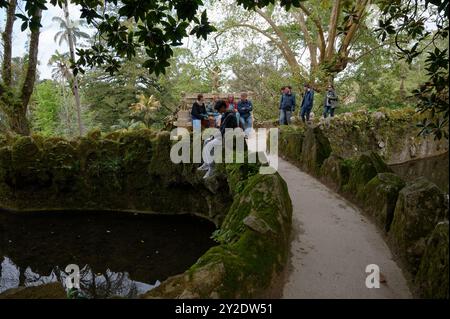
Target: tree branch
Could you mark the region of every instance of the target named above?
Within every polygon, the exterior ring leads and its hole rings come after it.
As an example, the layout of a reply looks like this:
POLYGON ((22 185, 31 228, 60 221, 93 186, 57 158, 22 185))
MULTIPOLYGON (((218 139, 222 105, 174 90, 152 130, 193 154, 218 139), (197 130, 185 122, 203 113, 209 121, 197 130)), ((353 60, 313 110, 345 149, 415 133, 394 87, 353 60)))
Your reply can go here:
POLYGON ((300 5, 300 9, 304 12, 306 16, 312 20, 315 25, 317 29, 319 40, 319 44, 320 56, 322 60, 324 57, 325 50, 326 46, 323 29, 320 20, 319 20, 314 16, 312 14, 301 2, 300 5))
POLYGON ((326 51, 326 55, 325 58, 327 59, 331 59, 334 53, 334 48, 337 30, 337 25, 339 16, 340 8, 340 0, 335 0, 330 18, 329 28, 328 35, 326 51))
POLYGON ((309 50, 310 53, 311 65, 315 69, 317 65, 317 47, 312 38, 309 31, 308 30, 304 16, 302 12, 297 12, 296 16, 300 26, 300 28, 304 35, 305 41, 309 50))
POLYGON ((238 23, 228 26, 229 28, 242 27, 248 28, 258 32, 266 37, 277 46, 277 47, 281 52, 289 65, 292 69, 293 73, 299 72, 302 77, 307 71, 300 65, 296 59, 294 54, 288 45, 287 48, 281 41, 276 39, 273 35, 266 31, 261 29, 254 25, 242 23, 238 23))
POLYGON ((348 48, 354 37, 360 25, 362 20, 365 13, 365 10, 368 4, 369 4, 369 0, 361 0, 363 1, 358 1, 359 10, 358 11, 357 18, 352 18, 350 21, 348 27, 349 25, 348 31, 345 36, 342 42, 342 44, 338 52, 342 55, 340 56, 348 57, 348 48))

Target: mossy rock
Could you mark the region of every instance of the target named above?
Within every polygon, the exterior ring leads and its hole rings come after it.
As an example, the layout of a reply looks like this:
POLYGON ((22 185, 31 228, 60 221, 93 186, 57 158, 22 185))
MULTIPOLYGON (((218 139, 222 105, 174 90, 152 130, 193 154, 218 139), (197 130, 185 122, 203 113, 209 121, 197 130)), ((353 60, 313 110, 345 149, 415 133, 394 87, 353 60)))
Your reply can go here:
POLYGON ((172 277, 165 281, 159 286, 143 296, 145 298, 252 298, 261 296, 270 285, 275 275, 280 273, 287 260, 291 226, 292 208, 286 185, 278 174, 268 175, 259 175, 251 176, 243 191, 236 195, 228 213, 216 238, 222 244, 208 250, 190 269, 183 274, 172 277), (264 225, 264 232, 258 227, 251 227, 246 221, 250 215, 260 225, 264 225))
POLYGON ((304 137, 304 130, 296 127, 290 126, 283 126, 280 128, 279 147, 278 145, 280 154, 288 160, 293 163, 299 165, 301 161, 302 148, 304 137))
POLYGON ((48 140, 44 143, 43 158, 47 171, 51 173, 52 177, 52 184, 54 187, 54 191, 63 193, 73 189, 76 185, 76 181, 77 177, 80 173, 80 165, 77 151, 68 141, 62 140, 53 140, 51 144, 48 140))
POLYGON ((365 185, 363 190, 360 194, 360 200, 364 208, 364 210, 374 217, 377 224, 388 233, 393 219, 396 204, 400 190, 406 185, 402 178, 395 174, 391 173, 379 173, 365 185))
POLYGON ((358 199, 362 196, 361 192, 366 184, 379 173, 392 172, 392 171, 383 160, 376 152, 370 151, 371 152, 366 152, 353 161, 350 171, 349 182, 345 187, 345 191, 349 193, 356 194, 356 198, 358 199))
POLYGON ((349 161, 342 158, 332 153, 323 163, 320 170, 320 176, 322 181, 326 184, 334 187, 338 191, 342 189, 342 187, 348 183, 351 163, 349 161))
POLYGON ((66 299, 67 295, 62 285, 58 282, 54 282, 38 286, 25 287, 21 287, 8 290, 0 294, 0 299, 66 299))
POLYGON ((318 126, 313 128, 309 128, 306 132, 303 140, 301 157, 302 167, 308 172, 315 175, 320 175, 320 168, 325 160, 329 157, 332 151, 330 143, 328 139, 323 132, 318 126))
POLYGON ((434 299, 449 299, 449 223, 448 220, 437 224, 433 232, 427 242, 425 252, 421 260, 418 272, 414 281, 418 289, 421 298, 434 299))
POLYGON ((416 273, 425 249, 426 242, 435 228, 436 224, 447 217, 447 208, 445 194, 433 183, 422 177, 409 184, 400 191, 394 212, 394 216, 389 233, 389 239, 394 249, 403 257, 412 273, 416 273))
POLYGON ((41 187, 47 187, 51 185, 51 177, 45 169, 42 153, 35 141, 30 136, 25 136, 18 138, 12 146, 11 161, 13 171, 12 175, 14 187, 19 190, 27 189, 32 190, 41 187))

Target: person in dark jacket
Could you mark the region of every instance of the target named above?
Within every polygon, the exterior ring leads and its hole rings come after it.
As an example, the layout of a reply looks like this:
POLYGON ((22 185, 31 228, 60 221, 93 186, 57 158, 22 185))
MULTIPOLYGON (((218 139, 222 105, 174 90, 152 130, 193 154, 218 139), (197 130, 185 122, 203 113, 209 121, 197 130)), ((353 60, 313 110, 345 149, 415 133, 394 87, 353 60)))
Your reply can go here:
POLYGON ((240 120, 240 124, 247 137, 252 127, 252 117, 251 113, 253 109, 253 107, 252 103, 248 98, 248 94, 244 91, 241 95, 240 101, 238 103, 238 109, 240 120))
POLYGON ((334 116, 334 112, 337 105, 338 98, 334 88, 333 85, 329 85, 327 89, 327 90, 324 103, 324 110, 323 114, 324 118, 327 118, 327 115, 330 114, 330 118, 334 116))
POLYGON ((208 172, 202 177, 205 179, 213 175, 214 169, 214 154, 210 154, 215 148, 216 146, 221 145, 222 147, 222 140, 224 136, 227 129, 233 129, 238 127, 236 116, 234 110, 228 109, 226 101, 220 100, 215 104, 215 109, 221 114, 220 127, 219 129, 221 133, 221 137, 215 137, 212 139, 205 145, 203 150, 204 164, 197 169, 201 171, 203 170, 208 172))
POLYGON ((287 125, 291 123, 291 116, 292 114, 295 110, 296 103, 296 99, 295 94, 292 93, 292 89, 291 86, 287 86, 286 88, 285 86, 283 93, 281 97, 279 109, 280 109, 280 114, 279 121, 280 125, 287 125))
POLYGON ((197 100, 193 103, 191 113, 194 131, 196 130, 200 130, 201 128, 201 121, 203 120, 207 120, 208 116, 204 102, 203 96, 204 95, 200 94, 197 96, 197 100))
POLYGON ((305 84, 304 86, 305 92, 303 96, 302 102, 301 105, 301 111, 300 116, 302 119, 303 123, 308 122, 309 122, 310 118, 310 114, 313 107, 314 97, 314 92, 310 85, 309 84, 305 84))

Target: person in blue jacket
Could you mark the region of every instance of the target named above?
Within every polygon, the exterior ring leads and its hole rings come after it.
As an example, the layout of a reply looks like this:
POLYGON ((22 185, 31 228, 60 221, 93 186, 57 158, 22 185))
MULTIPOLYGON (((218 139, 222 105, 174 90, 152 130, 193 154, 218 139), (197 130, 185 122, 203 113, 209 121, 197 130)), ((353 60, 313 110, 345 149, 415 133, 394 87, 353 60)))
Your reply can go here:
POLYGON ((302 119, 303 123, 307 122, 309 123, 310 118, 310 114, 313 107, 314 97, 314 92, 310 85, 309 84, 305 84, 304 86, 305 92, 303 96, 303 97, 301 105, 301 111, 300 116, 302 119))
POLYGON ((246 92, 242 92, 244 93, 241 93, 241 97, 237 107, 238 109, 240 121, 242 128, 246 134, 247 137, 250 131, 252 127, 252 118, 251 113, 253 109, 252 101, 248 100, 248 95, 246 92))
POLYGON ((291 116, 292 114, 295 110, 296 103, 296 99, 295 94, 292 93, 292 86, 288 86, 284 88, 283 93, 281 97, 279 109, 280 109, 279 125, 287 125, 291 123, 291 116))

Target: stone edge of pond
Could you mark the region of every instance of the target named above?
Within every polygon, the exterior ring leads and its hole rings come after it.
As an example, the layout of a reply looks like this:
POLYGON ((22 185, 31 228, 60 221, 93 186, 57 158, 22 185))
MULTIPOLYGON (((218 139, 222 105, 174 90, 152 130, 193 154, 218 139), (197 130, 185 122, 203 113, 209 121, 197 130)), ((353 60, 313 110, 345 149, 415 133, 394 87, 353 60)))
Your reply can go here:
POLYGON ((220 229, 216 232, 215 237, 220 244, 210 249, 186 272, 169 278, 158 287, 143 295, 143 298, 242 298, 255 298, 265 296, 282 272, 287 261, 289 252, 292 217, 292 206, 285 181, 277 174, 263 175, 257 174, 250 177, 242 187, 241 191, 235 194, 233 203, 220 229))
POLYGON ((250 298, 266 295, 276 281, 277 276, 282 274, 289 253, 292 210, 291 202, 285 181, 277 174, 269 175, 258 175, 259 164, 218 164, 215 176, 206 180, 196 170, 196 164, 175 165, 167 161, 171 144, 168 131, 157 133, 145 130, 136 132, 116 132, 103 136, 98 132, 91 132, 87 136, 70 141, 59 138, 46 138, 41 136, 0 138, 0 196, 0 207, 18 213, 33 211, 88 210, 109 210, 138 213, 156 211, 150 198, 136 207, 137 199, 141 198, 131 190, 132 199, 125 202, 110 197, 100 198, 108 192, 120 191, 115 182, 122 181, 128 186, 125 174, 141 175, 137 181, 142 192, 153 192, 154 183, 161 184, 155 192, 172 191, 174 184, 179 183, 188 190, 199 188, 198 196, 208 195, 202 205, 194 204, 177 197, 179 192, 164 200, 171 206, 160 214, 175 212, 174 207, 185 213, 193 214, 207 219, 222 227, 214 233, 214 239, 220 243, 209 250, 186 272, 167 279, 157 288, 144 295, 144 298, 250 298), (111 165, 117 157, 123 157, 123 170, 111 165), (22 176, 30 185, 37 185, 37 189, 29 189, 23 184, 17 184, 22 176), (77 186, 85 187, 79 194, 72 191, 73 177, 77 186), (109 177, 109 184, 101 183, 100 177, 109 177), (213 200, 225 191, 226 195, 221 195, 212 210, 213 200), (222 199, 230 199, 231 204, 219 204, 222 199), (85 195, 90 201, 80 201, 85 195), (219 210, 219 215, 210 213, 219 210))
MULTIPOLYGON (((372 151, 361 152, 353 157, 342 157, 336 154, 330 145, 326 130, 318 126, 311 128, 291 126, 280 128, 279 152, 281 156, 309 174, 318 178, 325 184, 361 208, 375 223, 382 232, 393 253, 399 260, 410 281, 411 289, 415 297, 449 299, 449 278, 448 274, 449 250, 448 202, 447 195, 433 183, 424 178, 419 178, 412 182, 406 182, 399 176, 393 173, 378 152, 372 151)), ((407 126, 412 124, 404 119, 397 121, 407 126)), ((396 159, 400 156, 390 154, 396 159)), ((390 123, 388 127, 395 126, 390 123)))

